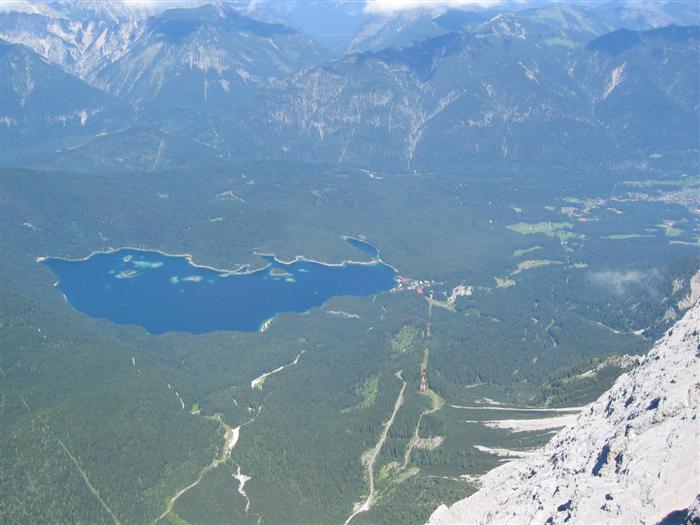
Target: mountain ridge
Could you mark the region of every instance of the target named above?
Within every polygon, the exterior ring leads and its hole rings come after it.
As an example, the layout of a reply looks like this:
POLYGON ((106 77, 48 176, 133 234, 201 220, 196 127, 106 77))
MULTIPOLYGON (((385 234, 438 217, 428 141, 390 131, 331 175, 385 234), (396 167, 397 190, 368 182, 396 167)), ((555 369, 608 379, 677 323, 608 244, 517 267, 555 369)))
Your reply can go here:
POLYGON ((551 524, 568 522, 597 523, 682 523, 700 519, 700 499, 698 495, 700 468, 696 447, 700 436, 700 383, 698 373, 700 362, 700 303, 696 303, 672 326, 633 370, 620 376, 610 390, 583 410, 575 421, 557 434, 547 445, 526 459, 505 464, 491 471, 482 478, 480 491, 450 506, 442 505, 433 513, 428 523, 435 525, 454 523, 500 523, 534 521, 551 524))
MULTIPOLYGON (((157 144, 166 136, 203 158, 211 151, 219 159, 273 159, 322 162, 396 170, 457 169, 465 164, 494 163, 512 168, 521 162, 567 167, 589 159, 598 170, 643 165, 653 152, 683 158, 689 169, 696 167, 697 137, 686 130, 697 129, 700 118, 697 97, 699 39, 697 26, 660 28, 642 31, 620 30, 586 41, 582 35, 596 33, 584 9, 559 6, 497 15, 484 22, 464 23, 464 15, 441 25, 454 29, 403 47, 356 52, 334 60, 312 40, 288 26, 253 20, 231 5, 209 5, 172 9, 120 25, 92 21, 80 24, 58 19, 53 36, 26 42, 38 57, 113 97, 110 108, 124 117, 86 137, 86 127, 52 128, 41 114, 32 119, 31 137, 57 137, 65 146, 30 155, 24 145, 6 153, 6 164, 44 168, 70 164, 74 148, 86 145, 86 138, 101 143, 84 168, 112 165, 137 172, 149 166, 176 163, 168 148, 164 158, 149 149, 142 160, 123 150, 125 129, 153 130, 145 143, 157 144), (36 51, 36 47, 55 49, 55 55, 36 51)), ((72 105, 81 106, 79 90, 59 90, 38 73, 30 81, 53 92, 46 100, 74 99, 72 105)), ((3 21, 13 16, 42 20, 41 15, 2 13, 3 21)), ((19 81, 19 70, 7 70, 10 85, 19 81)), ((15 116, 2 114, 8 128, 15 116)))

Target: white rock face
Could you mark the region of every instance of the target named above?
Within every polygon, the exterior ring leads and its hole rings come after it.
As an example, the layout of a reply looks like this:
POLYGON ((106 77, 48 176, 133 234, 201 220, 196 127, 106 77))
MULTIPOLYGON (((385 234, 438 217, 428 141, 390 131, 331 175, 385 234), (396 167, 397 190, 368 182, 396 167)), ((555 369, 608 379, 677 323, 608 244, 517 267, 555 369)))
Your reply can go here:
POLYGON ((482 487, 477 493, 448 507, 442 504, 430 517, 429 524, 534 523, 658 523, 669 517, 668 523, 692 522, 700 507, 700 448, 700 303, 692 307, 656 344, 634 369, 620 377, 609 391, 581 412, 575 421, 554 437, 551 442, 531 456, 496 468, 482 478, 482 487), (675 511, 685 511, 673 515, 674 521, 668 516, 675 511))

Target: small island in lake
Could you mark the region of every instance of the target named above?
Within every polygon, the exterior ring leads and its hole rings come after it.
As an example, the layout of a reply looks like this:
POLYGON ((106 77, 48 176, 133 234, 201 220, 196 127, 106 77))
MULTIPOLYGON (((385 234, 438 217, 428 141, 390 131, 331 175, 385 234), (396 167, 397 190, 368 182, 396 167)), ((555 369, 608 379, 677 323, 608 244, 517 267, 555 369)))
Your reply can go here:
POLYGON ((96 253, 84 259, 73 260, 45 257, 38 262, 49 265, 59 278, 58 286, 74 308, 93 317, 108 319, 116 323, 140 325, 153 335, 177 330, 196 334, 220 330, 259 331, 263 323, 284 312, 303 312, 323 304, 331 297, 344 295, 367 296, 391 290, 395 285, 396 270, 378 258, 378 250, 363 241, 345 238, 351 245, 373 255, 373 260, 368 262, 346 262, 331 265, 299 258, 286 264, 272 255, 263 256, 268 266, 252 272, 239 273, 194 265, 189 256, 168 255, 161 252, 123 249, 107 253, 96 253))

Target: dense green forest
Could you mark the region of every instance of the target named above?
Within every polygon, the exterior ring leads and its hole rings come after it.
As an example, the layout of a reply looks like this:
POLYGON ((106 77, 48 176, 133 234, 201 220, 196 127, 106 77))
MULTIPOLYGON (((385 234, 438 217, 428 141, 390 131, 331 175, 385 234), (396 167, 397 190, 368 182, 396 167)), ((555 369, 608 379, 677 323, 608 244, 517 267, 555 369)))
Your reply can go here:
POLYGON ((176 171, 137 175, 120 173, 86 174, 8 170, 2 172, 2 333, 0 417, 0 518, 1 522, 146 523, 252 522, 344 522, 368 493, 366 458, 388 428, 373 466, 375 493, 371 511, 356 516, 357 522, 423 522, 438 503, 457 500, 476 489, 471 477, 498 465, 499 459, 473 445, 523 450, 548 440, 548 432, 510 432, 480 424, 494 414, 455 408, 489 399, 522 406, 573 406, 592 400, 624 370, 606 357, 644 352, 678 312, 689 280, 698 268, 699 220, 683 205, 654 199, 664 187, 657 183, 630 185, 609 175, 516 173, 502 176, 461 173, 382 173, 372 179, 360 170, 270 161, 221 170, 176 171), (266 333, 148 334, 138 326, 120 326, 81 314, 66 303, 49 268, 35 261, 40 256, 84 257, 95 251, 127 245, 193 255, 194 262, 224 268, 264 265, 255 252, 275 253, 284 260, 298 255, 329 262, 365 257, 343 240, 343 235, 362 236, 381 249, 381 257, 406 278, 427 282, 423 295, 411 288, 369 297, 337 297, 307 313, 276 316, 266 333), (268 377, 259 389, 250 381, 299 357, 298 363, 268 377), (230 430, 241 432, 229 457, 224 449, 230 430), (418 394, 422 366, 427 370, 429 396, 418 394), (471 286, 469 294, 451 296, 458 285, 471 286), (248 476, 241 494, 240 474, 248 476))
POLYGON ((435 509, 476 492, 485 473, 546 443, 639 360, 700 295, 700 59, 700 10, 697 2, 553 2, 538 0, 284 0, 51 0, 0 1, 0 525, 36 523, 165 525, 425 523, 435 509))

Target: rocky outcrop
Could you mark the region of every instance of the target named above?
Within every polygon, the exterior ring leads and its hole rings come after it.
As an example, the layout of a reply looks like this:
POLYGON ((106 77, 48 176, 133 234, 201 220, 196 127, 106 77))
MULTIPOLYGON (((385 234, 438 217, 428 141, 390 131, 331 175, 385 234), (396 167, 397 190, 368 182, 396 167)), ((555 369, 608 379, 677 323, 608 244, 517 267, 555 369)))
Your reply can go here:
POLYGON ((483 477, 481 490, 449 507, 441 505, 430 518, 430 524, 523 523, 700 523, 700 420, 698 416, 700 401, 700 303, 692 307, 655 345, 634 369, 620 377, 609 391, 581 412, 576 421, 561 431, 543 448, 531 456, 496 468, 483 477))

